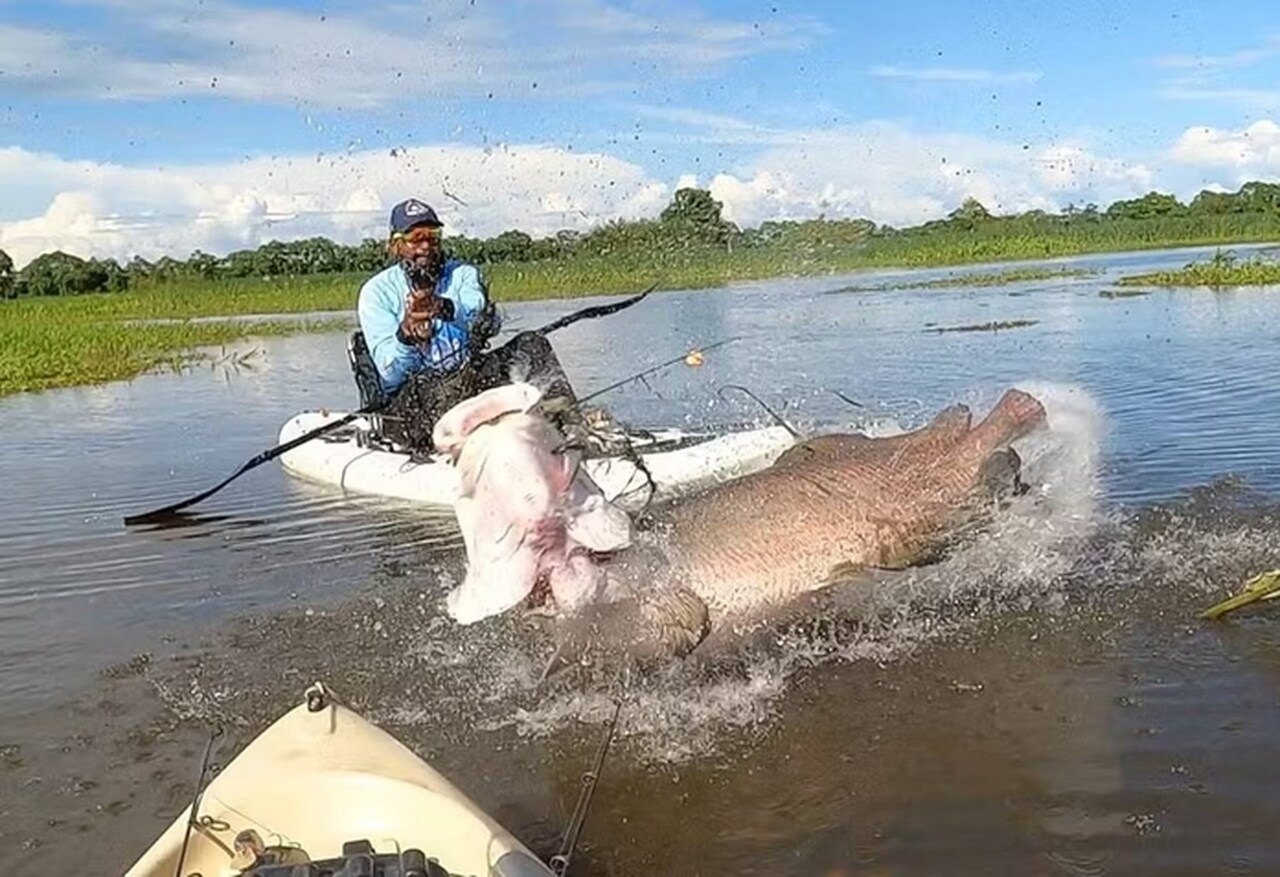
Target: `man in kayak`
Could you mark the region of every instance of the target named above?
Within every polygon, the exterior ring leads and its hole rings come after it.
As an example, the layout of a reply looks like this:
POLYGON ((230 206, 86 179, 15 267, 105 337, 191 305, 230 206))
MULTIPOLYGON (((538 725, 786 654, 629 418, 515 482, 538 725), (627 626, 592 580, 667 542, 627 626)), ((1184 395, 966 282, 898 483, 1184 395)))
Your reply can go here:
POLYGON ((577 398, 546 336, 535 332, 519 333, 496 350, 485 350, 501 323, 481 274, 474 265, 446 257, 442 244, 442 223, 430 205, 411 197, 391 210, 388 249, 397 262, 367 280, 359 291, 357 311, 361 330, 383 394, 390 399, 381 413, 383 436, 408 449, 424 453, 430 451, 433 425, 448 409, 486 389, 515 381, 526 381, 542 390, 547 411, 570 411, 577 398))

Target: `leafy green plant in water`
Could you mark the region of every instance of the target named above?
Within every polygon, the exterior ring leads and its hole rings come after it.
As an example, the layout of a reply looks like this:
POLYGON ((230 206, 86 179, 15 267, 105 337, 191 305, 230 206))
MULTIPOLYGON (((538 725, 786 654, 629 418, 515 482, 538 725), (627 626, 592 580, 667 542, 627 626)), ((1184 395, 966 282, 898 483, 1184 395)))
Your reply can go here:
POLYGON ((1280 285, 1280 262, 1258 257, 1240 262, 1234 253, 1218 249, 1212 258, 1202 262, 1189 263, 1180 270, 1155 272, 1121 278, 1117 283, 1121 286, 1205 287, 1217 289, 1246 286, 1280 285))
POLYGON ((831 294, 912 289, 932 289, 962 287, 985 287, 1053 279, 1065 279, 1095 275, 1099 270, 1086 268, 1025 268, 1001 272, 961 274, 924 281, 894 282, 865 286, 854 285, 827 291, 831 294))

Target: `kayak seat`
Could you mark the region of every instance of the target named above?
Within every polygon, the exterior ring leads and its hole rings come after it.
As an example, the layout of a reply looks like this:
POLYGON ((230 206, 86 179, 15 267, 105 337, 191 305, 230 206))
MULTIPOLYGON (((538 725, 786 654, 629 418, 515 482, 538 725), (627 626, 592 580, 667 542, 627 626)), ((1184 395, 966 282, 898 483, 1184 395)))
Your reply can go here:
MULTIPOLYGON (((382 407, 387 403, 388 398, 375 364, 370 353, 362 331, 356 329, 349 338, 347 348, 348 358, 358 392, 360 408, 366 409, 372 406, 382 407)), ((368 416, 374 434, 381 437, 382 431, 381 415, 373 414, 368 416)))

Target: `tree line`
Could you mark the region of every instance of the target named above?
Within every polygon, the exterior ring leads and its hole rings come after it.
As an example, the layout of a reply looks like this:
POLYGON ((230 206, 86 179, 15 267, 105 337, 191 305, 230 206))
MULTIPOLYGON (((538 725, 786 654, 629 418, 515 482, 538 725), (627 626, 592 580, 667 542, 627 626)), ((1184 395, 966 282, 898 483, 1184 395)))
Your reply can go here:
MULTIPOLYGON (((1172 195, 1152 191, 1140 198, 1116 201, 1102 211, 1096 204, 1072 205, 1059 213, 1033 211, 996 217, 971 197, 945 218, 902 229, 861 219, 826 219, 767 221, 754 228, 742 229, 722 217, 722 205, 706 189, 681 188, 656 219, 610 221, 586 232, 565 230, 537 239, 520 230, 508 230, 488 239, 448 235, 444 243, 451 256, 482 265, 543 261, 630 254, 659 255, 697 249, 846 250, 883 241, 899 249, 921 239, 966 234, 1040 236, 1111 226, 1121 238, 1144 228, 1143 238, 1162 226, 1186 230, 1198 222, 1239 216, 1280 220, 1280 183, 1248 182, 1235 192, 1202 191, 1185 205, 1172 195)), ((384 240, 370 239, 348 246, 320 236, 291 241, 274 241, 219 257, 196 249, 186 260, 165 256, 153 262, 136 256, 123 265, 114 259, 85 259, 60 251, 42 254, 17 272, 10 257, 0 249, 0 298, 69 295, 136 289, 176 281, 279 277, 376 271, 389 264, 384 240)))

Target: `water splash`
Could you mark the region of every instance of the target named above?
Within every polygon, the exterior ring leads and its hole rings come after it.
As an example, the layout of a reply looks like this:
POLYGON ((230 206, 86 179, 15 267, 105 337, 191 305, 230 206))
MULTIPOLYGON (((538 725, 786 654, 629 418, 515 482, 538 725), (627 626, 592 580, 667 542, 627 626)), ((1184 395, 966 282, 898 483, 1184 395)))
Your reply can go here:
MULTIPOLYGON (((973 535, 960 549, 934 564, 823 593, 814 616, 781 626, 745 645, 731 660, 700 664, 691 661, 647 676, 601 675, 589 683, 564 686, 531 704, 485 721, 485 729, 513 728, 520 736, 545 737, 572 723, 603 721, 603 705, 620 696, 628 706, 619 732, 642 761, 675 763, 712 752, 722 735, 760 732, 775 720, 780 703, 798 672, 833 662, 886 662, 898 660, 937 637, 953 634, 1003 611, 1057 611, 1067 604, 1066 584, 1099 520, 1098 460, 1105 419, 1097 403, 1077 386, 1029 383, 1022 386, 1045 404, 1049 427, 1018 443, 1030 492, 1016 499, 989 527, 973 535)), ((868 435, 891 435, 903 430, 892 418, 861 427, 868 435)))

